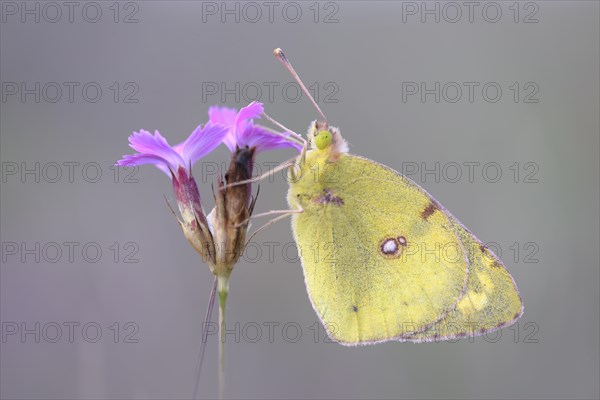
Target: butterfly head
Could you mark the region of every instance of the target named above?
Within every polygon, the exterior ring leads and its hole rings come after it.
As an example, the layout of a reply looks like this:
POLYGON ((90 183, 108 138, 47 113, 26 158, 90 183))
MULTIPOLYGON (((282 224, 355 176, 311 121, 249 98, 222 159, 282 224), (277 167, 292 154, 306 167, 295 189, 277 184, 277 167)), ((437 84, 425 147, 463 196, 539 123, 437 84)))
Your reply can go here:
POLYGON ((311 150, 315 150, 328 152, 335 156, 341 153, 348 153, 348 147, 346 142, 342 137, 338 128, 329 126, 327 122, 325 122, 314 120, 309 126, 307 134, 311 150))

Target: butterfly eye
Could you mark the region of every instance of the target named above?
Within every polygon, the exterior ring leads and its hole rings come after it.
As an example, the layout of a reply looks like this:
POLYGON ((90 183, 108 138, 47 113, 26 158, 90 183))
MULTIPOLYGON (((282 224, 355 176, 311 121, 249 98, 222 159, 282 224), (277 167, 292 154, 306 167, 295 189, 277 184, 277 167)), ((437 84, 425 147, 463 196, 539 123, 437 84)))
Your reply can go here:
POLYGON ((332 136, 330 132, 325 130, 320 130, 317 134, 315 138, 315 143, 316 147, 320 150, 324 149, 331 144, 332 140, 332 136))

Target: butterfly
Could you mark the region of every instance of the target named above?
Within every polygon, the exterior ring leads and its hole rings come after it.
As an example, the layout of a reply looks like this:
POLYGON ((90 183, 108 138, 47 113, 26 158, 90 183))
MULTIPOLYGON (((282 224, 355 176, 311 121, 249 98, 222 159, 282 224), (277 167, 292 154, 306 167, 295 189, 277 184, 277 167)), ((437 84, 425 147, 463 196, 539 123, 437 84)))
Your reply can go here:
MULTIPOLYGON (((292 230, 300 255, 307 291, 313 307, 330 338, 344 345, 363 345, 388 341, 423 342, 449 340, 467 336, 482 335, 513 324, 523 313, 523 303, 515 282, 499 258, 419 185, 389 167, 363 157, 348 153, 348 147, 339 130, 330 126, 312 98, 323 119, 310 124, 306 146, 289 172, 289 188, 287 199, 292 211, 292 230)), ((303 87, 302 83, 281 50, 277 49, 275 53, 303 87)))

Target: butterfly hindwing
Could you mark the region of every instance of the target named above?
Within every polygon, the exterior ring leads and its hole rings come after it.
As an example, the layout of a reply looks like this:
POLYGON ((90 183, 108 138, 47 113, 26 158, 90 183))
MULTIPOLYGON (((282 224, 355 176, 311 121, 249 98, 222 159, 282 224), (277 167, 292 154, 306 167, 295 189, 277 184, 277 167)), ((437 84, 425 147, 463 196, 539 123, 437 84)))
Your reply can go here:
POLYGON ((468 336, 475 336, 485 334, 510 325, 516 321, 523 313, 523 305, 515 283, 512 277, 495 254, 486 247, 459 222, 451 216, 454 230, 461 240, 467 252, 470 265, 469 270, 469 280, 466 293, 458 303, 456 309, 449 313, 448 316, 424 332, 406 336, 403 340, 416 342, 427 341, 448 340, 468 336))
POLYGON ((343 154, 333 162, 319 156, 318 152, 309 152, 306 157, 304 173, 297 181, 291 183, 288 199, 292 207, 301 207, 305 212, 294 215, 292 225, 296 241, 299 246, 308 293, 314 307, 332 338, 344 344, 363 344, 396 339, 424 331, 446 317, 456 307, 466 290, 468 271, 466 252, 449 215, 420 187, 391 169, 361 157, 343 154))

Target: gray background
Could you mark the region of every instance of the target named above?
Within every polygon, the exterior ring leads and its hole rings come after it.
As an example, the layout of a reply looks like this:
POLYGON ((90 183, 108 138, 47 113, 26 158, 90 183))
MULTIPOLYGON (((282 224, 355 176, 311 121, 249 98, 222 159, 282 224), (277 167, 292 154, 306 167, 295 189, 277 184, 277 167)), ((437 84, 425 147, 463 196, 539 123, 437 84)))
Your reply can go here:
MULTIPOLYGON (((412 176, 484 241, 496 243, 523 296, 526 311, 517 328, 502 330, 502 337, 435 344, 390 343, 353 349, 325 342, 322 329, 316 344, 313 332, 317 318, 306 295, 300 264, 283 255, 282 248, 293 241, 288 222, 280 222, 256 239, 257 246, 236 267, 231 282, 228 322, 239 322, 242 336, 237 344, 232 334, 227 345, 227 398, 546 398, 599 396, 599 179, 599 6, 597 2, 537 2, 522 11, 516 24, 510 2, 499 2, 503 15, 498 23, 485 22, 479 5, 470 24, 466 7, 458 23, 407 15, 403 23, 403 3, 359 1, 320 5, 319 22, 314 23, 314 2, 298 2, 303 17, 293 24, 282 17, 283 2, 278 4, 271 24, 266 7, 256 23, 252 8, 236 23, 232 15, 222 24, 219 15, 203 15, 201 2, 137 2, 136 23, 121 22, 134 8, 123 3, 117 24, 110 2, 99 2, 103 15, 96 24, 84 21, 80 2, 71 24, 65 10, 56 24, 4 14, 1 29, 1 81, 18 83, 79 82, 72 104, 65 91, 57 103, 9 95, 1 103, 1 162, 46 166, 47 179, 9 175, 1 185, 1 240, 29 245, 79 241, 72 263, 65 252, 56 263, 5 253, 1 269, 1 321, 7 326, 41 323, 39 344, 33 336, 8 335, 1 345, 1 394, 3 398, 191 398, 201 326, 213 276, 184 239, 165 204, 163 194, 173 199, 169 180, 154 167, 142 167, 135 176, 137 183, 114 182, 112 163, 128 151, 127 136, 137 129, 159 130, 172 144, 184 139, 198 123, 205 122, 209 105, 222 103, 218 95, 203 99, 202 82, 279 83, 272 100, 262 93, 268 113, 302 134, 316 113, 305 98, 293 103, 280 89, 292 79, 271 54, 274 47, 282 47, 308 85, 319 82, 321 105, 332 124, 340 126, 353 151, 400 170, 408 163, 448 166, 446 177, 412 176), (402 102, 402 82, 481 83, 472 103, 465 96, 457 103, 413 96, 402 102), (72 184, 65 176, 52 184, 51 163, 79 162, 72 184), (102 179, 93 184, 82 178, 81 166, 89 161, 102 166, 102 179), (96 104, 83 99, 80 88, 87 82, 97 82, 104 92, 96 104), (491 104, 480 95, 484 83, 497 82, 503 91, 500 101, 491 104), (98 263, 87 262, 81 255, 82 245, 93 241, 104 250, 98 263), (103 328, 97 343, 86 342, 80 328, 91 321, 103 328), (494 184, 481 174, 481 165, 497 162, 504 175, 494 184), (126 82, 138 84, 137 103, 122 102, 126 82), (538 85, 537 103, 523 103, 527 81, 538 85), (124 263, 126 242, 136 242, 138 263, 124 263), (124 343, 126 322, 136 323, 138 343, 124 343), (336 103, 323 103, 326 82, 337 84, 336 103), (527 162, 537 163, 536 183, 524 183, 527 162), (282 334, 285 323, 300 325, 303 335, 293 344, 294 327, 282 334), (470 183, 465 162, 481 163, 470 183), (118 81, 122 92, 116 104, 109 86, 118 81), (79 322, 71 344, 65 322, 79 322), (461 179, 453 181, 452 162, 463 166, 461 179), (62 337, 53 344, 54 331, 50 322, 62 325, 62 337), (509 86, 517 81, 522 86, 517 103, 509 86), (116 263, 109 247, 116 241, 122 249, 116 263), (537 4, 536 23, 522 22, 537 4), (278 323, 270 344, 266 322, 278 323), (516 184, 511 166, 517 161, 522 172, 516 184), (337 6, 336 23, 322 22, 337 6), (119 322, 118 344, 109 327, 119 322), (253 344, 256 328, 262 325, 262 337, 253 344), (515 242, 521 250, 517 257, 510 248, 515 242)), ((257 211, 285 208, 286 183, 279 174, 274 183, 263 183, 257 211)), ((217 339, 210 336, 200 394, 208 398, 216 396, 217 339)), ((201 162, 194 168, 207 207, 211 205, 210 185, 215 176, 204 176, 201 162)), ((289 150, 262 154, 258 162, 286 160, 293 154, 289 150)), ((228 153, 223 146, 204 160, 205 164, 227 160, 228 153)), ((247 103, 229 96, 225 103, 239 108, 247 103)))

